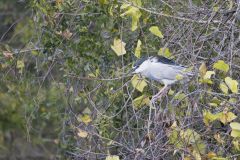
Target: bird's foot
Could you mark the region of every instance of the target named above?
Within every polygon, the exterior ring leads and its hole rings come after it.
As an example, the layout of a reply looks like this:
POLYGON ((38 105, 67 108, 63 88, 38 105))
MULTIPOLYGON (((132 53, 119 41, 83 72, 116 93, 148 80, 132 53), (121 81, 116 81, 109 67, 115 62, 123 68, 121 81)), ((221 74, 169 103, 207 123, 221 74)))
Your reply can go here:
POLYGON ((151 102, 154 104, 157 100, 162 98, 162 94, 155 94, 157 95, 152 96, 151 102))
POLYGON ((152 96, 151 102, 152 102, 153 105, 157 100, 162 98, 162 96, 166 95, 168 90, 168 87, 164 87, 163 89, 159 91, 156 95, 152 96))

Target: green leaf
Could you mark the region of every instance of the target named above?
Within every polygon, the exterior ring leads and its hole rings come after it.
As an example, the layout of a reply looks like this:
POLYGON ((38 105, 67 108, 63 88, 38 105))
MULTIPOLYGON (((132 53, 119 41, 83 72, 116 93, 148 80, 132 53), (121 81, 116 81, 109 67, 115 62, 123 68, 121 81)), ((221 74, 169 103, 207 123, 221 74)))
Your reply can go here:
POLYGON ((115 38, 112 46, 111 47, 118 56, 120 56, 126 54, 125 45, 127 44, 125 43, 119 39, 115 38))
POLYGON ((238 93, 238 82, 236 80, 232 80, 232 78, 228 77, 226 77, 225 80, 225 82, 229 88, 232 92, 233 93, 238 93))
POLYGON ((164 56, 164 57, 168 58, 172 56, 172 54, 169 49, 170 48, 160 48, 158 52, 158 55, 164 56))
POLYGON ((218 60, 215 64, 214 62, 213 68, 220 70, 224 72, 228 72, 229 68, 229 65, 227 64, 222 60, 218 60))
POLYGON ((138 91, 143 92, 143 90, 147 85, 146 81, 144 79, 140 79, 137 75, 134 75, 131 81, 133 87, 137 89, 138 91))
POLYGON ((228 94, 228 88, 226 84, 222 82, 222 84, 221 82, 219 86, 221 90, 224 94, 228 94))
POLYGON ((165 38, 164 37, 162 33, 157 26, 153 26, 149 28, 149 31, 153 34, 161 38, 165 38))
POLYGON ((108 155, 105 160, 120 160, 119 156, 115 155, 108 155))
POLYGON ((148 105, 149 107, 150 101, 150 100, 148 96, 144 95, 140 96, 134 99, 133 101, 133 105, 134 109, 138 109, 145 105, 148 105))
POLYGON ((141 40, 138 40, 136 49, 135 50, 135 56, 138 58, 142 57, 141 56, 141 47, 142 43, 141 40))

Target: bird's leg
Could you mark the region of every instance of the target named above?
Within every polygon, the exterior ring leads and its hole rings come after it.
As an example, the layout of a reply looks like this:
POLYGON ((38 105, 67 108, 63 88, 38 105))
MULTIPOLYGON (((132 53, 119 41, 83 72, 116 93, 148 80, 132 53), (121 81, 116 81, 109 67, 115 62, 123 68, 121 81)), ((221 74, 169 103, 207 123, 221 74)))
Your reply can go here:
POLYGON ((153 96, 151 101, 154 102, 158 99, 161 98, 165 93, 166 95, 166 91, 169 89, 168 85, 165 85, 157 94, 153 96))

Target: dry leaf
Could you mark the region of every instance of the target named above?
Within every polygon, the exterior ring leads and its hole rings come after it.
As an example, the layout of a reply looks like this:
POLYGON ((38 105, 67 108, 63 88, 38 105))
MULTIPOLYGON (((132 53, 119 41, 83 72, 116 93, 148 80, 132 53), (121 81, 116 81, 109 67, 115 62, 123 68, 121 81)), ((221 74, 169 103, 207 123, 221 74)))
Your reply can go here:
POLYGON ((86 138, 88 136, 88 132, 87 132, 83 130, 78 128, 77 131, 77 135, 82 138, 86 138))
POLYGON ((8 59, 12 59, 13 57, 13 53, 12 53, 8 51, 3 51, 3 53, 4 57, 8 59))

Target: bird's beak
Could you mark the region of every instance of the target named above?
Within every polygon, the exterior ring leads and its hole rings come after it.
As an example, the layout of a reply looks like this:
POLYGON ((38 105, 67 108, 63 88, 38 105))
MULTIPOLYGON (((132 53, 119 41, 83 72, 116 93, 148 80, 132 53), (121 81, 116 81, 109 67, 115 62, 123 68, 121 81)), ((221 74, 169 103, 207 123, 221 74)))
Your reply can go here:
POLYGON ((136 74, 135 69, 136 68, 133 68, 130 70, 129 71, 126 75, 131 75, 136 74))
POLYGON ((132 68, 130 72, 133 74, 136 74, 136 68, 132 68))

